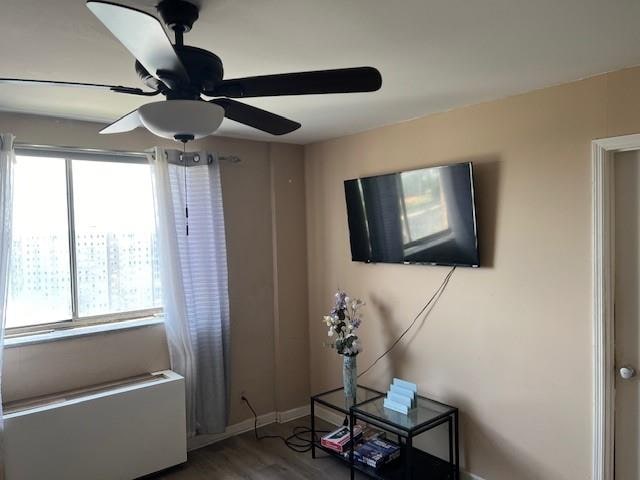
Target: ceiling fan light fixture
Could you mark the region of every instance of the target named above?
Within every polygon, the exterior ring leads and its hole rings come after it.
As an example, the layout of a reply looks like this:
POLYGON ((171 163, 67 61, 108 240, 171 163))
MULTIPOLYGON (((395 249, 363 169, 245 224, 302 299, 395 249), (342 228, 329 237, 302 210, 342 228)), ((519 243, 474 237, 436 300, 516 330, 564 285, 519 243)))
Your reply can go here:
POLYGON ((221 124, 226 111, 220 106, 212 103, 196 100, 167 100, 145 104, 140 107, 138 112, 141 123, 151 132, 160 137, 172 139, 188 136, 197 139, 205 137, 215 132, 221 124))

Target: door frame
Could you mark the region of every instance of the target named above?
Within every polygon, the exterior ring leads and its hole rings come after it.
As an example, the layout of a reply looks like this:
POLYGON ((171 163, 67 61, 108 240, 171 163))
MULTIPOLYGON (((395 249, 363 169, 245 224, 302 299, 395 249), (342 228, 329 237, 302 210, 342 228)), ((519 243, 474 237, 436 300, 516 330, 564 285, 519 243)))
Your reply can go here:
POLYGON ((593 480, 614 480, 615 375, 614 328, 613 308, 615 287, 614 282, 615 267, 614 256, 614 230, 615 224, 613 159, 616 152, 632 150, 640 150, 640 134, 629 135, 595 140, 592 143, 592 189, 593 255, 593 364, 594 371, 593 398, 593 480))

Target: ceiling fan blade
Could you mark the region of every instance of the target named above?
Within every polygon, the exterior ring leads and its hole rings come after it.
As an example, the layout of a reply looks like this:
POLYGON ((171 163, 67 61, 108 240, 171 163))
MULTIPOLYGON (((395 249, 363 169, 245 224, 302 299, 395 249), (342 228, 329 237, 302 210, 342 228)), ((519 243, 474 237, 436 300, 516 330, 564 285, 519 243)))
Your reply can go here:
POLYGON ((28 79, 6 78, 0 78, 0 84, 31 85, 44 86, 76 87, 102 89, 122 93, 147 96, 152 96, 161 93, 158 91, 144 91, 141 89, 133 87, 118 86, 105 84, 59 81, 28 79))
POLYGON ((225 98, 210 100, 212 102, 224 108, 226 117, 235 121, 274 135, 283 135, 296 130, 301 127, 301 124, 278 115, 253 106, 225 98))
POLYGON ((138 111, 138 108, 128 113, 106 127, 99 131, 100 134, 110 134, 127 132, 139 127, 142 125, 138 111))
POLYGON ((88 1, 87 6, 111 32, 133 55, 144 67, 149 73, 167 84, 170 88, 180 83, 189 84, 189 78, 184 67, 159 20, 155 17, 145 12, 128 7, 112 3, 97 1, 88 1))
POLYGON ((217 85, 213 91, 202 93, 208 96, 219 96, 239 98, 244 97, 295 95, 368 92, 378 90, 382 84, 382 78, 380 72, 372 67, 358 67, 352 68, 279 74, 224 80, 217 85))

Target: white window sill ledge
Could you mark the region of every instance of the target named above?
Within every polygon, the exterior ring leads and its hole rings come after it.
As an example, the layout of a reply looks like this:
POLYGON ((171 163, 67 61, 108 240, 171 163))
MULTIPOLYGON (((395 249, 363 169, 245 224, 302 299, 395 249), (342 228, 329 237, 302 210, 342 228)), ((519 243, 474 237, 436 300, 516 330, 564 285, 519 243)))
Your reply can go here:
POLYGON ((149 317, 145 318, 83 326, 72 328, 56 330, 50 330, 45 332, 13 337, 4 339, 4 347, 9 348, 75 338, 124 330, 133 329, 152 326, 164 323, 163 317, 149 317))

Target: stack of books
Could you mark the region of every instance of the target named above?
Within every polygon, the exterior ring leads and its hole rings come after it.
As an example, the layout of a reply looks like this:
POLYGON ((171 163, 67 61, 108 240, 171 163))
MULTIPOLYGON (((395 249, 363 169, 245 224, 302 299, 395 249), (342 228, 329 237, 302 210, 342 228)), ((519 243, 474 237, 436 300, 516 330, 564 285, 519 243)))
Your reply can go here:
POLYGON ((373 468, 377 469, 387 464, 396 459, 400 456, 400 448, 397 444, 380 437, 377 437, 362 443, 354 449, 354 459, 358 462, 373 468))
MULTIPOLYGON (((350 431, 350 427, 344 426, 326 435, 321 438, 321 445, 336 452, 341 453, 348 452, 351 446, 350 431)), ((359 425, 354 425, 354 441, 358 442, 362 436, 363 428, 359 425)))
MULTIPOLYGON (((358 424, 354 426, 354 433, 355 447, 353 450, 354 460, 360 463, 377 469, 400 457, 400 447, 396 443, 386 440, 384 432, 378 430, 367 426, 363 428, 364 427, 358 424)), ((349 426, 343 426, 321 438, 321 445, 326 448, 330 449, 341 454, 345 459, 349 459, 351 447, 350 434, 349 426)))
MULTIPOLYGON (((385 432, 371 427, 369 425, 365 425, 362 430, 362 434, 359 439, 355 443, 355 451, 363 444, 371 440, 375 439, 380 438, 384 439, 386 436, 385 432)), ((344 458, 348 460, 350 457, 350 448, 349 450, 345 450, 342 454, 344 458)))

